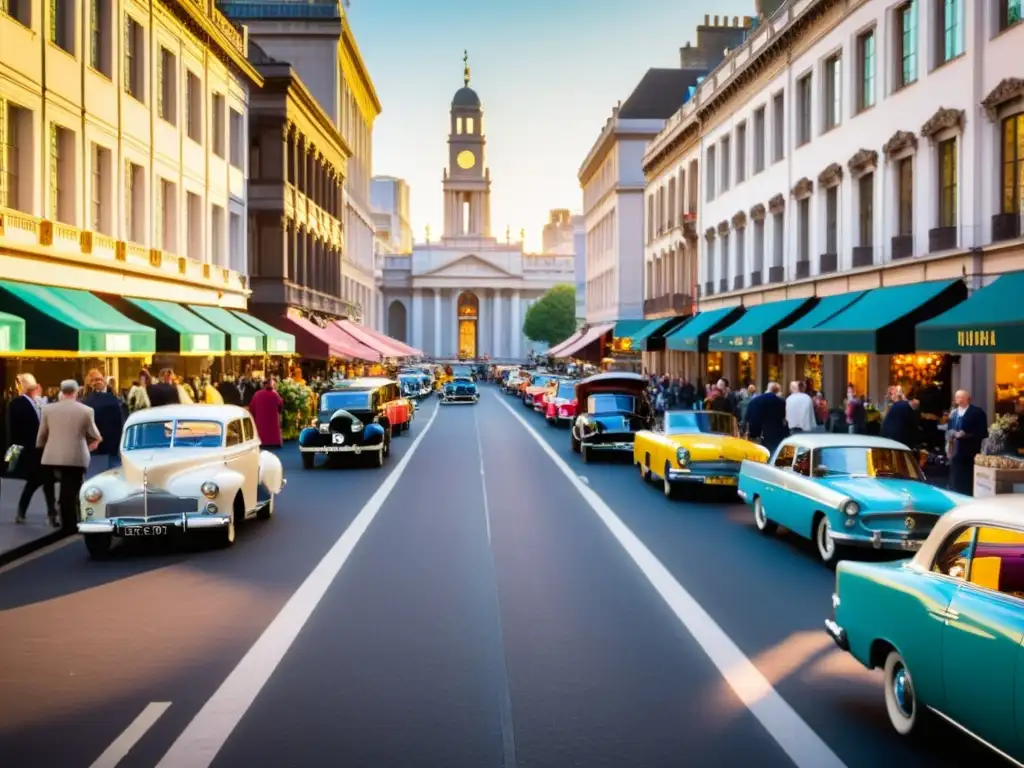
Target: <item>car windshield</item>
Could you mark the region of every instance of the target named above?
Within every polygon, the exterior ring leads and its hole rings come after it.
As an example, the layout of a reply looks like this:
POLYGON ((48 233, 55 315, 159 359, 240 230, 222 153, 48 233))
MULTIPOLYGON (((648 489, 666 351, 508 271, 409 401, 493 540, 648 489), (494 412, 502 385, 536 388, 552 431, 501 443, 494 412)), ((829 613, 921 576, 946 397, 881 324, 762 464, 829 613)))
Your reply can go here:
POLYGON ((922 480, 923 476, 918 459, 912 451, 886 448, 844 447, 826 447, 814 451, 813 472, 818 477, 839 475, 922 480))
POLYGON ((592 414, 621 412, 626 413, 633 413, 635 409, 635 397, 631 395, 617 394, 608 393, 591 395, 588 399, 588 412, 592 414))
POLYGON ((420 383, 420 378, 417 376, 407 375, 403 375, 399 377, 399 382, 405 387, 418 388, 420 383))
POLYGON ((731 414, 720 412, 673 411, 665 414, 665 435, 693 434, 702 433, 734 436, 738 435, 735 418, 731 414))
POLYGON ((219 447, 223 444, 223 424, 213 421, 191 420, 162 420, 137 423, 128 427, 125 431, 123 442, 123 450, 128 451, 160 448, 219 447))
POLYGON ((327 392, 322 395, 320 405, 320 410, 325 411, 329 410, 332 411, 342 409, 368 409, 370 406, 370 399, 371 393, 362 389, 361 391, 355 391, 327 392))
POLYGON ((455 376, 453 383, 458 384, 466 385, 475 383, 470 377, 466 376, 455 376))
POLYGON ((558 385, 557 397, 561 399, 571 400, 575 398, 575 382, 563 382, 558 385))
POLYGON ((452 373, 455 378, 471 378, 473 374, 472 368, 468 366, 461 365, 457 366, 452 366, 452 373))
POLYGON ((531 386, 541 387, 546 386, 555 380, 553 376, 543 375, 539 375, 532 378, 531 386))

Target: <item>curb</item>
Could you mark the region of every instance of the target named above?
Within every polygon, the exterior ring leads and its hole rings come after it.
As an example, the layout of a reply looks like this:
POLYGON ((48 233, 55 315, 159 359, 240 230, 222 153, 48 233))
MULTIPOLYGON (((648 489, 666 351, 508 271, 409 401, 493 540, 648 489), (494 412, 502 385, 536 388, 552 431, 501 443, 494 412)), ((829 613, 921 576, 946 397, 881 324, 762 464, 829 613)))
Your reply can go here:
POLYGON ((77 533, 76 531, 68 531, 62 528, 13 548, 4 552, 0 553, 0 567, 11 563, 61 540, 77 533))

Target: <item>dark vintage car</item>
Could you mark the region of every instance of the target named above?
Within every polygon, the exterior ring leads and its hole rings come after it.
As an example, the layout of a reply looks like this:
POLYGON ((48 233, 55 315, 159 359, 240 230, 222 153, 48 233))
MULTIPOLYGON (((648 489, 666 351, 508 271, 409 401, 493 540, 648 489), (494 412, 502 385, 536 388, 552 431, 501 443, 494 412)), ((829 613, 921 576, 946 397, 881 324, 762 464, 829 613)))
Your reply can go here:
POLYGON ((577 415, 572 427, 571 445, 573 452, 581 453, 584 461, 591 461, 596 453, 612 452, 632 456, 634 439, 637 431, 654 429, 654 411, 647 392, 648 380, 640 374, 621 372, 608 372, 590 376, 576 384, 577 415))
POLYGON ((313 424, 302 431, 299 437, 299 448, 305 470, 313 468, 317 453, 329 457, 339 457, 343 455, 368 456, 373 466, 382 466, 386 457, 390 455, 391 440, 395 436, 409 429, 413 412, 412 401, 402 397, 398 382, 383 378, 368 378, 346 381, 320 395, 317 416, 313 424))
POLYGON ((475 403, 479 402, 479 392, 476 382, 470 378, 456 374, 455 378, 450 381, 446 382, 441 391, 441 404, 475 403))

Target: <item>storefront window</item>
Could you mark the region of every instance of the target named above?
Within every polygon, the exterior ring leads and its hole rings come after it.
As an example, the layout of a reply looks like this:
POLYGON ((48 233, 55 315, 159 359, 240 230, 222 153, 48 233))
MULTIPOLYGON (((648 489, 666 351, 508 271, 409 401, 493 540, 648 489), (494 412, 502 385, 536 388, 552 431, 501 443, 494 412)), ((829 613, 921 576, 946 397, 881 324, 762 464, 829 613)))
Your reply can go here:
POLYGON ((1019 413, 1024 409, 1024 355, 995 355, 995 411, 997 415, 1019 413))
POLYGON ((945 356, 933 354, 915 355, 895 355, 890 358, 890 373, 889 382, 891 386, 900 386, 907 397, 916 397, 926 388, 942 383, 942 369, 945 362, 945 356))
POLYGON ((847 385, 853 387, 856 394, 862 397, 866 396, 868 392, 869 363, 867 355, 859 354, 852 354, 847 356, 847 385))
MULTIPOLYGON (((813 391, 820 392, 822 389, 822 357, 819 353, 810 355, 802 355, 797 358, 798 362, 797 373, 800 380, 805 381, 810 380, 813 391)), ((781 359, 779 365, 781 370, 781 359)))
POLYGON ((740 352, 739 357, 738 381, 740 387, 745 388, 752 384, 756 384, 756 366, 757 362, 755 353, 749 352, 740 352))
POLYGON ((705 383, 710 384, 714 384, 723 374, 723 352, 709 351, 706 356, 705 383))
POLYGON ((771 382, 780 383, 782 374, 783 366, 782 356, 778 354, 771 354, 769 353, 765 355, 765 362, 767 378, 766 383, 771 382))

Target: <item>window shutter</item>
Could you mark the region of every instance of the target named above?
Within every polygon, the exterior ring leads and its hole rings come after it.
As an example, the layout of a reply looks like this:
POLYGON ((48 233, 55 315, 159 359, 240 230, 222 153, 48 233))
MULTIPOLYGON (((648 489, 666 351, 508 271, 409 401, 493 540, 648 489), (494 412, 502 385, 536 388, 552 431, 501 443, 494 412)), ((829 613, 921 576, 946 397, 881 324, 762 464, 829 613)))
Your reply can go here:
POLYGON ((123 86, 126 93, 132 93, 132 55, 131 51, 132 31, 132 23, 130 15, 126 13, 124 19, 123 64, 123 86))
POLYGON ((157 70, 158 88, 158 116, 162 118, 166 118, 165 107, 165 78, 167 74, 165 71, 165 55, 163 49, 159 49, 157 61, 158 72, 157 70))
POLYGON ((126 159, 125 163, 124 204, 125 216, 124 241, 130 241, 132 237, 132 229, 131 224, 132 220, 133 192, 133 184, 132 163, 126 159))
POLYGON ((51 123, 50 128, 50 163, 49 167, 50 173, 50 205, 49 218, 56 219, 58 212, 58 163, 59 141, 58 129, 56 124, 51 123))
POLYGON ((57 43, 57 27, 58 5, 58 0, 50 0, 48 4, 49 8, 49 38, 50 42, 57 43))

